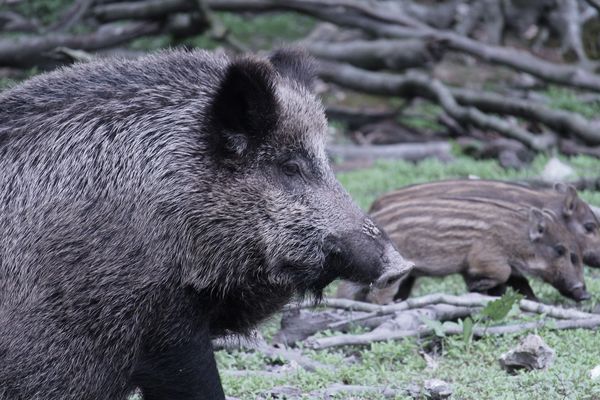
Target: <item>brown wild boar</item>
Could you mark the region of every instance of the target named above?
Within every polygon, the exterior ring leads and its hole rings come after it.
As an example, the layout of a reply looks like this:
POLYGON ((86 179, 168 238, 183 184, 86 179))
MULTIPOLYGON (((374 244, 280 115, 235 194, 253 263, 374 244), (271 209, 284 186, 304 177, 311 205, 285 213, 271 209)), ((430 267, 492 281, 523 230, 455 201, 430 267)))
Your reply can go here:
POLYGON ((400 197, 409 198, 414 195, 438 197, 444 195, 456 194, 501 200, 526 207, 547 208, 554 212, 573 234, 580 248, 584 264, 594 268, 600 268, 600 222, 588 204, 579 197, 575 188, 564 184, 558 184, 551 188, 533 188, 518 183, 490 180, 447 180, 409 186, 383 196, 376 200, 371 207, 371 212, 375 212, 391 202, 400 201, 400 197))
POLYGON ((457 273, 463 276, 470 291, 501 295, 508 285, 533 300, 535 296, 525 276, 534 276, 552 285, 564 295, 578 301, 587 299, 591 296, 586 291, 579 248, 573 236, 560 221, 557 215, 552 210, 518 206, 505 201, 486 198, 451 195, 434 198, 428 195, 420 196, 417 192, 405 197, 404 190, 399 190, 395 199, 394 194, 386 195, 386 203, 378 202, 372 217, 388 234, 405 257, 414 262, 415 266, 410 275, 400 283, 397 291, 367 291, 364 286, 354 286, 342 281, 338 290, 338 296, 370 301, 384 304, 393 300, 407 298, 417 276, 445 276, 457 273))

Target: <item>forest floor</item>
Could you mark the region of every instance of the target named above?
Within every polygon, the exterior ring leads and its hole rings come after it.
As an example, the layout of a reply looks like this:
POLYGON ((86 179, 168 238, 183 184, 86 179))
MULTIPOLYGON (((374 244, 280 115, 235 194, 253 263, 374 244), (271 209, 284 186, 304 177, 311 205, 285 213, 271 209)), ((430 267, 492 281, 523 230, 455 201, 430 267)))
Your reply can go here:
MULTIPOLYGON (((328 366, 311 373, 297 367, 283 376, 274 377, 246 372, 241 376, 233 371, 265 371, 275 364, 281 364, 283 360, 271 359, 258 352, 236 351, 218 351, 217 358, 225 389, 228 395, 250 400, 267 393, 268 389, 279 386, 290 386, 308 392, 335 384, 372 385, 401 388, 433 378, 441 379, 450 383, 454 391, 453 399, 494 400, 560 400, 564 399, 583 400, 600 399, 600 380, 590 380, 590 370, 600 364, 600 339, 597 332, 590 330, 553 331, 548 329, 542 329, 537 332, 557 354, 555 365, 544 371, 524 372, 512 376, 500 368, 498 361, 500 355, 517 344, 527 333, 484 337, 468 346, 460 336, 440 338, 412 338, 372 344, 368 346, 350 346, 316 351, 305 349, 302 353, 328 366), (435 362, 427 364, 424 354, 431 356, 435 362)), ((529 169, 519 171, 502 169, 495 161, 477 161, 459 156, 454 162, 445 164, 432 160, 414 164, 403 162, 378 162, 373 167, 338 174, 338 178, 358 203, 366 210, 375 197, 387 191, 409 184, 440 179, 477 175, 482 178, 505 179, 524 179, 537 177, 547 161, 545 155, 536 158, 529 169)), ((457 276, 443 279, 425 278, 418 281, 413 296, 439 292, 457 294, 466 292, 464 284, 457 276)), ((587 311, 597 310, 600 303, 600 271, 587 269, 586 282, 593 299, 578 306, 587 311)), ((532 286, 543 302, 574 307, 575 303, 563 297, 549 285, 533 281, 532 286)), ((600 161, 584 156, 564 160, 573 166, 581 176, 596 176, 600 168, 600 161)), ((275 316, 260 329, 267 339, 279 328, 279 317, 275 316)), ((600 207, 600 192, 582 192, 581 196, 592 204, 600 207)), ((339 399, 378 399, 374 395, 358 396, 339 395, 339 399)), ((333 294, 335 282, 327 292, 333 294)))

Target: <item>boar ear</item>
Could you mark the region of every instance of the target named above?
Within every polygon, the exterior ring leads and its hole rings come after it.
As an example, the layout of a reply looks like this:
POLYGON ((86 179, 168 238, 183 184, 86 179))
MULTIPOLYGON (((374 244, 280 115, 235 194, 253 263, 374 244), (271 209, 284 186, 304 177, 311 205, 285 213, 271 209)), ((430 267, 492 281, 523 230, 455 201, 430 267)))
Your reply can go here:
POLYGON ((529 237, 532 242, 534 242, 540 239, 544 236, 546 229, 546 220, 543 211, 537 208, 531 208, 529 211, 529 237))
POLYGON ((578 196, 577 192, 574 186, 570 185, 566 189, 566 193, 563 205, 562 211, 564 216, 568 217, 572 216, 575 209, 578 196))
POLYGON ((270 57, 271 62, 280 75, 294 80, 311 90, 313 89, 316 68, 314 58, 303 48, 296 47, 294 48, 285 48, 279 49, 272 53, 270 57))
POLYGON ((229 65, 216 93, 209 114, 215 130, 213 140, 219 153, 225 156, 235 154, 239 156, 245 153, 251 146, 257 146, 274 127, 278 116, 278 103, 276 99, 274 76, 275 72, 269 62, 251 57, 242 57, 235 60, 229 65))

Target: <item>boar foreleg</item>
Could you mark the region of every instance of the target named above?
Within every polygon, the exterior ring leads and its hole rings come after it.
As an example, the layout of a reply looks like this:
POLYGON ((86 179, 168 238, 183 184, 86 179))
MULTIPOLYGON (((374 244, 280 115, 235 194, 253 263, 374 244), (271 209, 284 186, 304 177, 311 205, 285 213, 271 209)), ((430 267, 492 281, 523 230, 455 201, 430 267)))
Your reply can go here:
POLYGON ((199 335, 186 343, 145 352, 140 358, 134 372, 133 381, 134 385, 142 390, 143 400, 224 400, 225 396, 222 389, 210 339, 208 335, 199 335))

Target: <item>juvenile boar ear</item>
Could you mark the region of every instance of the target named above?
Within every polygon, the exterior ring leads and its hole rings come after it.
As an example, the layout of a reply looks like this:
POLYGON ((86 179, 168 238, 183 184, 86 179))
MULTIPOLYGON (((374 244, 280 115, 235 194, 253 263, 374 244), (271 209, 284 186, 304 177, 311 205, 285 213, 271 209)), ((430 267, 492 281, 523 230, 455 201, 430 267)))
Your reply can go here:
POLYGON ((544 236, 546 229, 546 220, 543 211, 537 208, 531 208, 529 211, 529 237, 532 242, 536 241, 540 239, 544 236))
POLYGON ((280 75, 294 80, 311 90, 313 89, 316 70, 316 66, 314 58, 303 48, 296 47, 294 48, 285 48, 279 49, 272 53, 270 57, 271 62, 280 75))
POLYGON ((560 182, 556 182, 553 186, 555 191, 559 192, 560 193, 565 193, 567 189, 567 185, 564 183, 560 182))
POLYGON ((272 131, 277 121, 278 113, 278 103, 276 99, 274 76, 275 72, 269 62, 251 57, 242 57, 235 60, 229 65, 216 93, 210 111, 210 117, 213 123, 213 127, 216 131, 213 139, 218 151, 224 155, 236 154, 241 155, 247 151, 250 147, 258 145, 270 131, 272 131))
POLYGON ((562 212, 565 217, 569 217, 573 215, 575 209, 578 196, 577 192, 574 186, 570 185, 566 188, 566 193, 564 201, 563 206, 562 212))

